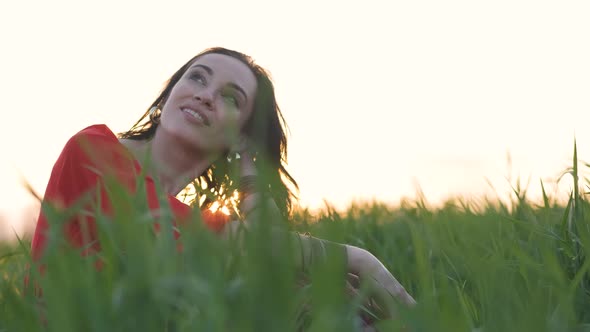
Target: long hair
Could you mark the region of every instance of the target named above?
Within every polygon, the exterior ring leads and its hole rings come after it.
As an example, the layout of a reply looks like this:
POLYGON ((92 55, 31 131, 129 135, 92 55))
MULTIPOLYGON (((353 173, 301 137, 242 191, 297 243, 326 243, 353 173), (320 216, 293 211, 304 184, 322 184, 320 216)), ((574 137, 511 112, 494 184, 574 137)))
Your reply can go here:
MULTIPOLYGON (((158 124, 150 119, 150 110, 154 107, 162 109, 172 89, 196 59, 206 54, 214 53, 230 56, 240 61, 249 67, 257 79, 257 88, 253 111, 243 129, 250 141, 256 149, 256 164, 264 187, 268 190, 285 219, 292 210, 292 200, 296 197, 293 191, 298 189, 297 183, 284 167, 287 161, 287 139, 286 134, 287 126, 284 118, 276 101, 274 87, 269 73, 263 68, 256 64, 251 57, 240 52, 218 47, 206 49, 191 59, 173 74, 167 82, 159 95, 139 120, 128 131, 118 134, 119 138, 138 140, 148 140, 154 137, 158 124)), ((204 188, 214 195, 207 195, 202 203, 202 207, 209 207, 216 199, 225 198, 235 187, 235 183, 230 173, 236 169, 236 160, 226 155, 216 161, 191 184, 198 193, 204 188)))

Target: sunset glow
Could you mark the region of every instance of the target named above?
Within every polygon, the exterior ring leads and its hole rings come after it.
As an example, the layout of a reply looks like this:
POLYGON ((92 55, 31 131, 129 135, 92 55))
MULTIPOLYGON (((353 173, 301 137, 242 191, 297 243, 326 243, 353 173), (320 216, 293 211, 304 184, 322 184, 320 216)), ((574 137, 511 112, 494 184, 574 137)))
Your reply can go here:
POLYGON ((300 202, 303 207, 319 208, 327 201, 340 208, 355 200, 378 200, 396 204, 404 197, 414 197, 420 189, 432 204, 454 195, 472 198, 486 195, 507 197, 518 177, 525 183, 530 178, 530 196, 539 197, 541 179, 550 193, 568 191, 571 185, 567 177, 558 185, 557 176, 571 164, 574 138, 578 141, 580 160, 590 160, 590 97, 590 1, 413 1, 403 2, 369 1, 351 3, 334 1, 281 3, 270 1, 170 1, 165 3, 104 1, 90 5, 72 1, 12 2, 0 5, 2 57, 0 63, 3 118, 1 136, 3 155, 0 164, 0 238, 24 233, 25 225, 33 222, 38 203, 18 179, 21 173, 36 191, 43 194, 52 166, 68 138, 87 125, 105 123, 115 132, 125 131, 143 114, 171 74, 193 55, 210 46, 222 46, 248 53, 273 74, 279 103, 290 129, 289 146, 289 170, 301 186, 300 202))

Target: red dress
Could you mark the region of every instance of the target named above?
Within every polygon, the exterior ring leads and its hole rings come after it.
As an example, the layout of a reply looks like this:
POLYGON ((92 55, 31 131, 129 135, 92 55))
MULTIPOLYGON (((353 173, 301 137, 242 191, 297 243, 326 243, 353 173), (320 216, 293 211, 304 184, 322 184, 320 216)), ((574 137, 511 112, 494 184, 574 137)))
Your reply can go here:
MULTIPOLYGON (((100 189, 100 209, 106 214, 111 214, 112 206, 104 184, 110 180, 114 180, 121 184, 132 194, 137 194, 137 180, 141 174, 141 168, 139 163, 125 146, 121 144, 115 134, 106 125, 94 125, 84 129, 73 136, 66 144, 54 166, 44 196, 44 202, 49 204, 59 209, 66 209, 85 197, 96 193, 100 189)), ((64 234, 73 246, 79 248, 87 244, 91 244, 84 254, 100 251, 100 245, 97 241, 97 231, 93 218, 85 214, 79 214, 66 222, 64 228, 64 234)), ((49 226, 46 216, 41 212, 38 219, 32 242, 32 255, 34 260, 38 260, 41 256, 46 245, 46 236, 49 226)), ((174 196, 168 195, 167 199, 171 209, 180 225, 188 220, 192 212, 192 208, 178 200, 174 196)), ((152 214, 157 218, 159 206, 158 196, 153 179, 148 176, 144 177, 147 202, 152 214)), ((212 213, 208 210, 203 213, 203 220, 210 229, 217 232, 221 231, 229 218, 221 213, 212 213)), ((179 238, 179 233, 175 231, 175 238, 179 238)), ((97 204, 96 200, 92 203, 97 204)))

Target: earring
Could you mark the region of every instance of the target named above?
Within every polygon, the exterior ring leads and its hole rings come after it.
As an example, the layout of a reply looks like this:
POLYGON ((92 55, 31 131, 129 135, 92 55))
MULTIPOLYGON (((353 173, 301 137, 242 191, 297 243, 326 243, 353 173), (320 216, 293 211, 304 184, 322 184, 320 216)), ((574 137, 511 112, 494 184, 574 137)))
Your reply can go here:
POLYGON ((161 111, 157 106, 153 106, 149 111, 149 115, 150 121, 154 123, 155 124, 159 124, 160 121, 161 111))

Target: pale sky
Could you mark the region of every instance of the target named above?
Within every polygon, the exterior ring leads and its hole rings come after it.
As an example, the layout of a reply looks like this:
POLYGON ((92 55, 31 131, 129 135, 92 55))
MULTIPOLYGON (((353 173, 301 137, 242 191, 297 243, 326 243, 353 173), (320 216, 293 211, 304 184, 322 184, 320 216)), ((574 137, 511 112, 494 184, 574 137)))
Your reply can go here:
POLYGON ((414 197, 418 184, 429 201, 435 204, 450 195, 473 197, 491 193, 488 179, 502 196, 509 192, 508 176, 531 178, 530 193, 538 196, 539 180, 544 179, 551 191, 566 197, 570 182, 558 187, 553 186, 560 172, 571 165, 574 137, 578 138, 579 158, 590 161, 590 1, 456 1, 185 1, 3 1, 0 5, 0 87, 2 104, 0 178, 0 235, 22 231, 22 219, 31 220, 30 212, 34 202, 19 182, 20 173, 42 194, 52 166, 67 139, 83 127, 103 122, 116 132, 128 129, 144 112, 170 75, 193 55, 210 46, 221 46, 248 53, 273 74, 279 103, 290 127, 289 169, 301 186, 301 204, 312 208, 322 206, 323 198, 341 208, 354 199, 375 199, 396 204, 403 197, 414 197), (512 168, 507 164, 507 153, 512 158, 512 168))

